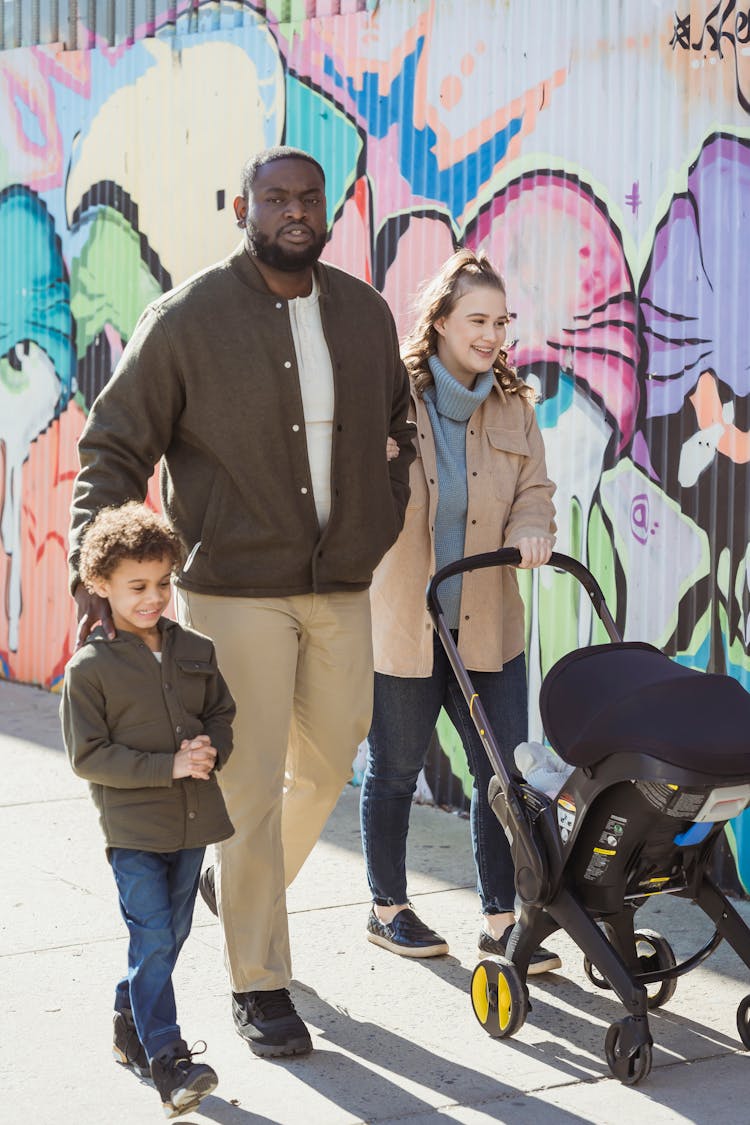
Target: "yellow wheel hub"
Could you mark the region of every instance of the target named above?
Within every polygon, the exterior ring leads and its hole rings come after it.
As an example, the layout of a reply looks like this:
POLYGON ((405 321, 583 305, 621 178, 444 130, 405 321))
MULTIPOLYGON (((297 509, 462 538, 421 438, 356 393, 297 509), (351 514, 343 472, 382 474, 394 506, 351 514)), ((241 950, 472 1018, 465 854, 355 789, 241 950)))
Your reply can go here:
POLYGON ((479 965, 474 972, 471 985, 471 993, 473 1008, 478 1019, 483 1026, 486 1025, 489 1013, 490 1004, 489 999, 489 988, 487 975, 484 966, 479 965))

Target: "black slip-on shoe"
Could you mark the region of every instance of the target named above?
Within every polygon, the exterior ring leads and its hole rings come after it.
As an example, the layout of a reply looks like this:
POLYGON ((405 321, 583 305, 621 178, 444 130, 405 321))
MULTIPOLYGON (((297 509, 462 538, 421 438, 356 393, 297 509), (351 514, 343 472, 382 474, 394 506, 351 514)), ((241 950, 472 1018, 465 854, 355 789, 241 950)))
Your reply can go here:
POLYGON ((214 915, 218 917, 218 910, 215 887, 215 870, 213 866, 209 866, 202 873, 199 880, 199 890, 202 898, 208 908, 214 915))
POLYGON ((442 937, 425 925, 411 908, 406 908, 399 911, 390 923, 382 922, 372 908, 367 923, 367 937, 369 941, 401 956, 416 958, 425 958, 447 954, 449 950, 448 944, 442 937))
POLYGON ((232 993, 232 1008, 236 1030, 247 1042, 252 1052, 261 1057, 276 1057, 308 1054, 313 1048, 309 1031, 297 1012, 287 989, 232 993))
POLYGON ((113 1018, 113 1044, 112 1049, 113 1055, 117 1062, 125 1066, 129 1066, 141 1077, 150 1077, 150 1067, 145 1050, 138 1036, 131 1009, 126 1008, 120 1011, 115 1011, 113 1018))
MULTIPOLYGON (((487 954, 505 957, 508 942, 515 925, 511 923, 504 932, 501 938, 495 939, 483 929, 480 933, 478 944, 478 951, 480 955, 487 954)), ((532 956, 527 972, 528 976, 538 975, 561 968, 561 961, 559 956, 543 947, 539 947, 532 956)))
POLYGON ((168 1045, 153 1058, 151 1065, 151 1075, 162 1101, 162 1107, 167 1118, 171 1119, 196 1109, 202 1100, 218 1086, 218 1077, 210 1065, 193 1063, 193 1055, 202 1054, 205 1049, 205 1042, 201 1050, 189 1049, 182 1039, 168 1045))

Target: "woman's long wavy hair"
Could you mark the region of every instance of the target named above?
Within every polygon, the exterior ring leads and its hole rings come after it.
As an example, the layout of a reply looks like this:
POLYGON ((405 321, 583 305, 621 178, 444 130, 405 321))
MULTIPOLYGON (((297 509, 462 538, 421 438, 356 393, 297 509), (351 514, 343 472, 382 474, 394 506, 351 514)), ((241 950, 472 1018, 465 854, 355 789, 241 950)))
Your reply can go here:
MULTIPOLYGON (((425 389, 434 382, 428 363, 429 357, 437 354, 439 337, 435 325, 438 320, 449 315, 457 303, 471 288, 483 286, 494 289, 506 296, 505 283, 483 251, 476 252, 465 248, 457 251, 446 261, 436 275, 421 288, 415 303, 416 323, 404 341, 401 350, 402 357, 418 397, 422 397, 425 389)), ((518 393, 533 403, 535 399, 535 392, 519 378, 515 370, 508 362, 507 353, 501 349, 493 368, 502 389, 508 393, 518 393)))

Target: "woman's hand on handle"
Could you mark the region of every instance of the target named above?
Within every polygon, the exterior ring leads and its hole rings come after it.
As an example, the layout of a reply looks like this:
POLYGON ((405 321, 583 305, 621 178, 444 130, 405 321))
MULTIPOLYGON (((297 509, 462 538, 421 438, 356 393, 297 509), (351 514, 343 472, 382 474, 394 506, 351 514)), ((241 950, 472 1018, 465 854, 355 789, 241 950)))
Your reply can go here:
POLYGON ((523 569, 536 568, 547 563, 552 553, 553 545, 547 538, 539 536, 521 538, 516 545, 521 554, 521 560, 519 567, 523 569))

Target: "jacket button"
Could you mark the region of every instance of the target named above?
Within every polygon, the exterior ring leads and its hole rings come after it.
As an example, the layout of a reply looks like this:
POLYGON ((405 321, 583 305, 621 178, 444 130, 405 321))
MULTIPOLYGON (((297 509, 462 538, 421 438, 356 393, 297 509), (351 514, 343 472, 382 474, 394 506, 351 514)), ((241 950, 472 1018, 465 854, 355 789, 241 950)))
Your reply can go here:
POLYGON ((470 620, 470 615, 465 615, 464 619, 467 621, 470 620))
POLYGON ((476 519, 472 519, 471 523, 473 524, 471 525, 476 525, 477 522, 476 519))
POLYGON ((276 302, 275 308, 280 309, 283 307, 282 302, 276 302))
POLYGON ((192 820, 194 820, 196 816, 196 814, 193 810, 188 813, 188 818, 192 820))
POLYGON ((473 471, 472 474, 475 478, 478 474, 477 471, 473 471))
POLYGON ((294 432, 298 432, 300 428, 298 424, 293 424, 292 427, 292 431, 294 432))
POLYGON ((284 363, 284 367, 287 369, 291 368, 291 362, 289 361, 285 361, 284 363))
POLYGON ((305 486, 301 487, 300 492, 304 495, 306 495, 308 491, 308 490, 305 486))
POLYGON ((430 478, 430 484, 434 484, 435 482, 434 478, 430 478))
POLYGON ((181 725, 177 725, 175 729, 175 730, 178 735, 183 733, 183 728, 181 725))

